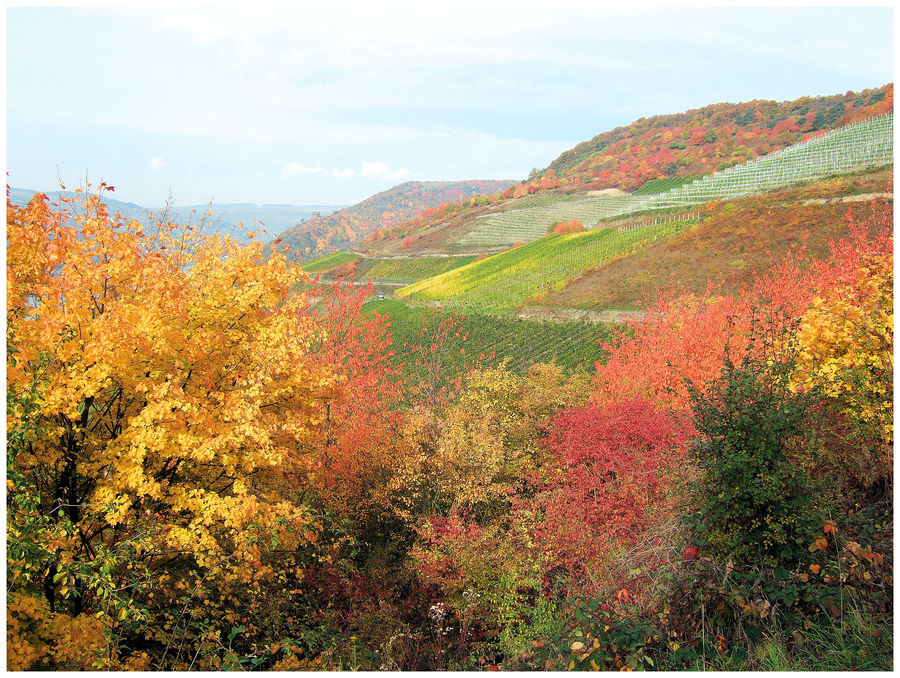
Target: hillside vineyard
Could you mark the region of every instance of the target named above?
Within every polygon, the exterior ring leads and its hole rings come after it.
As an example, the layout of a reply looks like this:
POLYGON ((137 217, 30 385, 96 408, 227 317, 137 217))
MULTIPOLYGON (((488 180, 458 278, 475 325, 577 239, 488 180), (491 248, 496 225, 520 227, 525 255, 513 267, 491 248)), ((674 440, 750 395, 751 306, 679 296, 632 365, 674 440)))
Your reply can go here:
POLYGON ((644 210, 691 206, 715 200, 737 197, 766 191, 803 181, 890 164, 893 150, 893 112, 822 134, 811 139, 655 195, 581 198, 566 196, 547 196, 550 204, 506 211, 499 214, 480 217, 471 231, 458 241, 461 246, 507 247, 516 242, 527 242, 545 234, 549 226, 559 221, 578 219, 589 228, 597 226, 602 220, 644 210))
MULTIPOLYGON (((281 241, 235 240, 162 218, 143 223, 101 200, 106 184, 51 198, 39 193, 7 204, 7 670, 212 671, 893 670, 893 85, 840 95, 722 105, 637 120, 583 141, 520 181, 406 182, 350 207, 291 226, 281 241)), ((325 180, 330 170, 292 163, 297 172, 325 180)))

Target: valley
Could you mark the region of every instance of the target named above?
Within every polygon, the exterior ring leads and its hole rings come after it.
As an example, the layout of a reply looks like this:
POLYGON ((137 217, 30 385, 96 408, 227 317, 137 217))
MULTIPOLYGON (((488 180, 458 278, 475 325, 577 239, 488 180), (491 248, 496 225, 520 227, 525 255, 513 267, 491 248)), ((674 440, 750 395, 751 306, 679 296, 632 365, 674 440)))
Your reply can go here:
MULTIPOLYGON (((893 85, 781 102, 757 100, 640 118, 576 144, 522 180, 406 181, 350 206, 225 204, 206 226, 196 213, 157 216, 98 189, 46 195, 7 189, 7 666, 10 670, 677 671, 891 670, 893 666, 893 85), (274 232, 251 240, 232 218, 265 222, 274 232)), ((306 182, 410 178, 410 170, 364 160, 360 170, 290 161, 280 178, 306 182)), ((412 131, 378 127, 394 142, 412 131)), ((163 156, 152 156, 149 172, 165 168, 163 156)))
MULTIPOLYGON (((890 156, 891 115, 852 125, 709 177, 688 177, 678 180, 652 179, 632 195, 621 190, 583 197, 541 191, 502 203, 486 216, 481 209, 468 209, 423 228, 397 248, 398 236, 350 253, 327 256, 308 263, 308 271, 320 274, 324 284, 339 278, 372 283, 375 293, 440 309, 444 313, 473 313, 560 321, 573 316, 599 322, 601 318, 620 320, 645 309, 665 290, 703 294, 711 285, 722 293, 736 294, 758 276, 802 250, 807 257, 826 257, 830 241, 846 236, 848 207, 862 219, 886 199, 891 200, 892 171, 882 166, 890 156), (589 228, 565 235, 546 234, 554 225, 581 218, 589 228), (476 248, 479 254, 459 254, 476 248)), ((561 342, 558 359, 567 362, 566 346, 561 342)))

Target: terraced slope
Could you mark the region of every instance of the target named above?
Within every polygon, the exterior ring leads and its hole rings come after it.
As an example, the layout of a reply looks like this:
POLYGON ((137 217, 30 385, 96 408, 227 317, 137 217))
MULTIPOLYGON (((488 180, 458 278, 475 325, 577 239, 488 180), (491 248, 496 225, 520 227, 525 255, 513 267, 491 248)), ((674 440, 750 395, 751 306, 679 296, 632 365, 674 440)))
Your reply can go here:
POLYGON ((396 294, 401 297, 441 302, 442 306, 467 309, 493 313, 509 313, 533 297, 567 281, 589 268, 596 267, 648 243, 675 232, 689 222, 685 220, 668 219, 638 227, 621 230, 610 228, 563 235, 552 234, 517 248, 503 252, 398 290, 396 294))
POLYGON ((415 347, 432 338, 434 330, 442 321, 453 320, 456 324, 441 348, 444 375, 451 380, 474 365, 492 366, 504 361, 513 372, 523 372, 529 365, 539 362, 555 362, 569 371, 593 369, 594 364, 606 355, 600 344, 612 340, 613 333, 606 325, 579 321, 559 322, 546 322, 535 320, 518 320, 512 317, 474 314, 461 316, 450 311, 438 311, 418 305, 410 305, 394 299, 367 303, 366 311, 389 315, 393 339, 394 363, 403 365, 405 376, 414 378, 424 376, 422 366, 415 363, 422 356, 415 347))
POLYGON ((605 219, 639 211, 696 205, 712 200, 748 195, 830 175, 891 164, 893 160, 893 112, 826 133, 762 157, 654 195, 601 196, 558 201, 548 205, 506 211, 477 219, 474 227, 456 242, 457 248, 485 248, 512 245, 519 242, 528 242, 544 235, 555 222, 577 219, 590 228, 605 219))
POLYGON ((857 223, 865 223, 871 215, 883 213, 885 200, 890 204, 892 168, 883 169, 817 181, 801 187, 723 202, 704 212, 703 220, 675 234, 572 280, 564 289, 553 289, 535 304, 547 307, 578 308, 595 311, 611 308, 643 308, 661 289, 674 285, 699 294, 705 291, 710 282, 720 281, 723 292, 736 294, 757 275, 767 271, 801 245, 809 257, 827 258, 830 241, 849 237, 847 214, 851 209, 857 223))
POLYGON ((417 281, 427 279, 475 261, 476 255, 452 257, 419 257, 364 260, 360 265, 356 278, 362 280, 366 279, 409 280, 417 281), (367 265, 368 261, 372 261, 372 265, 367 265))

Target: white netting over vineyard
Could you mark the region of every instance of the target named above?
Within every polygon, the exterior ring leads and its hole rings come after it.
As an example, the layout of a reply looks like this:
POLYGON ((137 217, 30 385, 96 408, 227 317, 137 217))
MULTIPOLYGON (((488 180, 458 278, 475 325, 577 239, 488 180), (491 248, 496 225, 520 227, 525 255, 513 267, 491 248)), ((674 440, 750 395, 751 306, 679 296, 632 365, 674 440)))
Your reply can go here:
POLYGON ((591 229, 601 220, 638 211, 696 205, 712 200, 735 197, 771 190, 798 182, 861 169, 891 164, 893 160, 893 113, 888 113, 829 132, 731 168, 712 174, 659 194, 634 196, 601 196, 576 199, 557 197, 548 204, 510 210, 479 218, 475 227, 456 242, 461 247, 496 247, 534 240, 544 235, 556 222, 577 219, 591 229))

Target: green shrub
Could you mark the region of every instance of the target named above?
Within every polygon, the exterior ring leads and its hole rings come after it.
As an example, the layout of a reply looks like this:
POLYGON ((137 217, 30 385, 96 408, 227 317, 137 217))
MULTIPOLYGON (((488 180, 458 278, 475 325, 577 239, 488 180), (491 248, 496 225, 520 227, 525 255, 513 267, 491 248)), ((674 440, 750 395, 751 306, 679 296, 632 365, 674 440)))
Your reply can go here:
POLYGON ((786 331, 764 337, 761 352, 756 350, 757 338, 751 337, 750 347, 738 365, 726 351, 721 377, 702 391, 688 382, 696 428, 701 435, 693 449, 693 458, 702 476, 696 490, 697 512, 693 519, 697 535, 705 540, 712 554, 725 560, 731 558, 736 566, 749 565, 773 566, 793 563, 808 545, 816 525, 822 524, 810 513, 810 482, 803 469, 788 453, 791 444, 803 430, 814 396, 812 392, 797 394, 788 387, 794 364, 792 343, 786 331))

